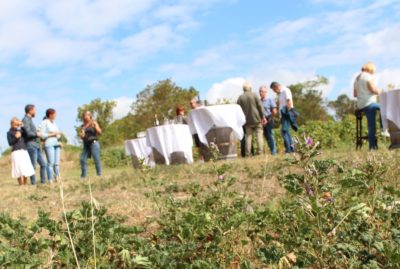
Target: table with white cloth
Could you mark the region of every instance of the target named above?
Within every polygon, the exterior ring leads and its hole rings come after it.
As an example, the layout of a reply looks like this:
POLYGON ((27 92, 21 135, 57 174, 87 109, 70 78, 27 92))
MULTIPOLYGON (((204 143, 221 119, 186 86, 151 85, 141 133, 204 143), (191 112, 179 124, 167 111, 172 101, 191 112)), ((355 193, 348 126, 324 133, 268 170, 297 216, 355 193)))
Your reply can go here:
POLYGON ((164 125, 150 128, 147 130, 146 139, 147 145, 153 149, 153 155, 156 163, 159 164, 167 164, 165 165, 186 163, 190 164, 193 163, 193 156, 192 152, 193 142, 189 127, 188 125, 180 124, 173 124, 169 125, 164 125))
POLYGON ((383 128, 385 130, 389 130, 390 135, 391 139, 391 148, 400 148, 400 90, 393 90, 381 93, 380 98, 380 106, 383 128))
POLYGON ((190 129, 192 134, 197 134, 201 143, 209 146, 211 141, 217 144, 220 149, 224 148, 226 151, 224 155, 236 155, 236 148, 235 141, 241 140, 244 135, 243 126, 246 121, 243 111, 239 105, 235 104, 228 104, 226 105, 220 105, 201 107, 191 111, 188 118, 190 129))
POLYGON ((144 164, 153 167, 155 164, 153 159, 152 148, 147 145, 147 141, 146 137, 142 137, 144 138, 139 138, 125 141, 125 150, 126 154, 132 157, 133 166, 138 169, 140 165, 140 160, 143 160, 144 164))

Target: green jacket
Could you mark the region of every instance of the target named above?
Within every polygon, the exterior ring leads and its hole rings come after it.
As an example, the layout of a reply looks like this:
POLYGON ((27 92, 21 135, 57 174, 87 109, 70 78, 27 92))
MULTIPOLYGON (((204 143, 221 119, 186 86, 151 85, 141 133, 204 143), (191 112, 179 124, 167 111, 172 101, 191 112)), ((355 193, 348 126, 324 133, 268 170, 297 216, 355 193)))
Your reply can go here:
POLYGON ((256 126, 260 124, 264 115, 265 112, 260 99, 256 94, 250 91, 246 92, 244 92, 239 98, 237 102, 238 105, 240 105, 244 113, 246 118, 246 122, 245 126, 256 126))

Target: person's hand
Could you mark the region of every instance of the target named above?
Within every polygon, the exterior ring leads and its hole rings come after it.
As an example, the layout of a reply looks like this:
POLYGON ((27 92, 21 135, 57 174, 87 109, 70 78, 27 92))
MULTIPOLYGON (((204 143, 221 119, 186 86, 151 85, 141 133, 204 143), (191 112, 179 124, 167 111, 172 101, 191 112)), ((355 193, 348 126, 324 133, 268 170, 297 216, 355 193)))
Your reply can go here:
POLYGON ((93 121, 93 125, 95 128, 99 128, 99 125, 97 121, 93 121))
POLYGON ((85 135, 85 130, 83 129, 81 129, 80 134, 80 135, 82 139, 85 135))
POLYGON ((266 126, 268 121, 267 120, 265 117, 262 119, 262 125, 265 127, 266 126))
POLYGON ((21 138, 22 135, 20 131, 17 131, 15 135, 15 136, 17 139, 21 138))
POLYGON ((41 132, 39 131, 37 131, 36 134, 37 137, 41 137, 41 132))

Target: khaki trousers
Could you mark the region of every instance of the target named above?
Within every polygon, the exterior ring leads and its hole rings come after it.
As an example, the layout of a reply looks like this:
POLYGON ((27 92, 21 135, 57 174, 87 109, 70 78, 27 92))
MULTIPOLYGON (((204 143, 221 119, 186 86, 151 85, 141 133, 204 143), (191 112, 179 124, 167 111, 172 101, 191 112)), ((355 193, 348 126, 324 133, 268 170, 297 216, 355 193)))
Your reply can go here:
POLYGON ((263 153, 263 145, 264 141, 263 134, 263 129, 261 124, 254 126, 245 126, 246 134, 245 138, 246 142, 246 157, 252 156, 251 155, 251 151, 252 141, 253 135, 256 135, 257 145, 257 154, 260 155, 263 153))

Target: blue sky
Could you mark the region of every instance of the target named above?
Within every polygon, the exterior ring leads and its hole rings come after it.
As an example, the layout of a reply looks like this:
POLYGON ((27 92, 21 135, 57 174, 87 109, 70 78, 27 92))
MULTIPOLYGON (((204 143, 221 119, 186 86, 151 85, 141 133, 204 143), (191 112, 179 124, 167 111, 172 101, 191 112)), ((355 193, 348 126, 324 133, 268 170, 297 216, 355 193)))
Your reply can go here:
POLYGON ((77 107, 97 97, 116 100, 119 104, 114 114, 116 119, 126 114, 136 94, 148 84, 166 78, 171 78, 182 86, 195 86, 201 93, 201 97, 214 101, 219 98, 235 99, 241 93, 241 84, 246 80, 250 81, 257 87, 275 80, 288 84, 311 79, 318 74, 328 77, 331 83, 322 89, 327 99, 332 99, 342 93, 350 93, 352 81, 363 63, 370 60, 377 63, 379 85, 385 89, 388 83, 400 84, 400 0, 305 0, 301 1, 187 0, 58 0, 1 0, 0 7, 0 131, 3 135, 0 139, 0 147, 7 148, 5 134, 12 116, 23 117, 23 108, 26 103, 35 103, 39 110, 38 123, 46 108, 52 107, 58 110, 58 125, 72 139, 77 107))

